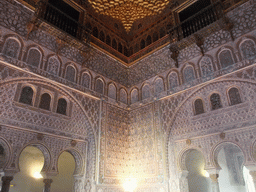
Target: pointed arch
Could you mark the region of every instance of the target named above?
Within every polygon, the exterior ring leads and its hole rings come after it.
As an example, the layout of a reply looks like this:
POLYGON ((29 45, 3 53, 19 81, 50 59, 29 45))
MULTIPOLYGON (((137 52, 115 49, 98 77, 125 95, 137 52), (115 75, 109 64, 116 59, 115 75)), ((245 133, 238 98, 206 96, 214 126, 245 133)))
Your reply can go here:
POLYGON ((121 88, 119 92, 120 94, 120 102, 125 103, 123 104, 128 104, 128 94, 126 90, 124 89, 126 88, 121 88))
POLYGON ((103 31, 100 31, 99 39, 103 42, 105 42, 105 35, 103 31))
POLYGON ((107 35, 106 38, 106 44, 110 46, 111 46, 111 39, 109 35, 107 35))
POLYGON ((242 103, 241 97, 239 91, 237 87, 232 87, 228 89, 228 96, 230 104, 230 105, 234 105, 242 103))
POLYGON ((144 49, 145 47, 145 40, 143 38, 140 43, 140 49, 144 49))
POLYGON ((204 106, 204 104, 203 99, 199 98, 198 97, 195 101, 194 99, 194 111, 195 115, 199 115, 200 114, 205 113, 204 106))
POLYGON ((129 52, 127 47, 125 45, 124 48, 124 55, 127 57, 129 57, 129 52))
POLYGON ((192 81, 196 79, 196 76, 194 68, 191 64, 187 64, 183 69, 183 79, 184 83, 187 83, 192 81))
POLYGON ((222 104, 220 94, 216 93, 212 93, 214 94, 211 94, 210 98, 211 108, 212 110, 216 110, 222 108, 222 104))
POLYGON ((242 54, 243 59, 246 59, 255 58, 256 54, 256 47, 255 42, 251 39, 246 39, 244 40, 239 44, 239 48, 242 54))
POLYGON ((134 53, 137 53, 140 49, 138 43, 134 46, 134 53))
POLYGON ((57 104, 57 108, 56 113, 62 114, 63 115, 67 115, 67 113, 68 103, 66 98, 61 97, 60 99, 59 97, 57 104))
POLYGON ((213 73, 214 72, 214 68, 212 60, 210 57, 205 55, 206 56, 203 56, 199 62, 199 64, 201 75, 202 77, 206 77, 213 73))
POLYGON ((38 48, 32 47, 28 50, 27 58, 26 62, 30 65, 36 67, 40 67, 41 62, 42 58, 42 53, 38 48))
POLYGON ((90 30, 92 30, 92 26, 90 22, 87 22, 86 24, 86 28, 90 30))
POLYGON ((117 96, 117 89, 115 84, 114 83, 110 83, 108 86, 108 97, 113 98, 111 99, 116 99, 117 98, 116 94, 117 96))
POLYGON ((165 91, 164 79, 161 77, 157 77, 154 82, 154 88, 155 94, 158 94, 163 92, 164 91, 165 91))
POLYGON ((159 31, 160 37, 160 38, 164 37, 166 33, 165 32, 165 28, 163 27, 161 27, 159 31))
POLYGON ((54 75, 59 75, 61 65, 61 61, 59 57, 58 59, 58 56, 54 55, 52 55, 48 57, 47 63, 45 67, 45 70, 50 73, 54 75))
POLYGON ((4 54, 8 56, 13 58, 18 59, 21 51, 21 43, 17 38, 13 37, 10 37, 6 39, 3 47, 3 52, 2 50, 3 54, 4 54))
POLYGON ((43 93, 40 98, 39 108, 47 110, 50 110, 52 97, 51 96, 49 93, 43 93))
POLYGON ((94 27, 92 31, 92 35, 97 38, 98 38, 99 34, 98 33, 98 28, 96 27, 94 27))
POLYGON ((121 43, 119 41, 118 46, 118 52, 122 53, 123 51, 123 47, 121 43))
POLYGON ((96 77, 95 86, 95 91, 101 94, 104 94, 105 84, 103 79, 99 77, 97 79, 96 77))
POLYGON ((150 45, 152 43, 152 39, 150 35, 148 35, 146 41, 146 46, 150 45))
POLYGON ((142 91, 141 89, 142 93, 142 100, 146 99, 151 97, 151 88, 149 84, 148 83, 144 83, 142 87, 142 91))
POLYGON ((19 98, 19 102, 22 103, 30 105, 33 105, 34 101, 35 94, 35 90, 30 86, 28 85, 26 85, 22 87, 21 93, 19 98))
POLYGON ((159 38, 158 32, 154 32, 153 35, 153 42, 157 41, 159 38))
POLYGON ((77 71, 74 65, 70 64, 69 63, 66 67, 65 75, 65 79, 67 79, 67 80, 72 82, 76 82, 76 77, 77 71))
POLYGON ((174 71, 171 71, 168 76, 168 79, 169 89, 174 89, 174 88, 179 86, 180 82, 179 84, 179 77, 178 72, 174 71))
POLYGON ((133 88, 130 93, 131 95, 131 104, 133 104, 139 101, 139 93, 138 88, 133 88))
POLYGON ((113 48, 117 50, 117 43, 115 39, 113 39, 112 42, 112 48, 113 48))
POLYGON ((82 72, 80 84, 84 87, 90 89, 91 87, 91 81, 92 77, 90 73, 91 72, 85 71, 83 72, 82 72))
POLYGON ((218 58, 220 65, 221 68, 225 68, 234 64, 235 62, 234 56, 232 50, 227 47, 222 47, 218 52, 218 58))

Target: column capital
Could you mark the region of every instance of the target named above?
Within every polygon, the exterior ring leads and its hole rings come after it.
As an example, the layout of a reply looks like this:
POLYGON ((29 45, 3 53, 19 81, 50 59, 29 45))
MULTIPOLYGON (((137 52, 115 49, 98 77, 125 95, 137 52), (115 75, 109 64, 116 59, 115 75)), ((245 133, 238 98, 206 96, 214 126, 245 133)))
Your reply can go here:
POLYGON ((256 180, 256 171, 251 171, 249 172, 253 179, 254 180, 256 180))
POLYGON ((4 176, 13 176, 20 171, 16 170, 16 169, 11 170, 13 169, 9 169, 2 171, 4 172, 4 176))
POLYGON ((0 179, 4 182, 11 182, 13 180, 13 176, 4 176, 0 179))
POLYGON ((50 179, 58 175, 58 172, 41 172, 42 175, 44 179, 50 179))
POLYGON ((43 181, 46 185, 50 185, 53 181, 52 179, 43 179, 43 181))
POLYGON ((251 172, 252 171, 256 171, 256 165, 245 165, 246 168, 251 172))
POLYGON ((208 175, 215 174, 219 174, 219 173, 221 169, 215 168, 209 168, 204 170, 206 171, 210 174, 208 175))
POLYGON ((180 178, 183 178, 181 177, 186 178, 188 175, 189 171, 187 170, 182 170, 179 175, 180 175, 180 178))
POLYGON ((212 182, 214 183, 218 183, 218 180, 219 174, 210 174, 210 176, 209 176, 212 182))

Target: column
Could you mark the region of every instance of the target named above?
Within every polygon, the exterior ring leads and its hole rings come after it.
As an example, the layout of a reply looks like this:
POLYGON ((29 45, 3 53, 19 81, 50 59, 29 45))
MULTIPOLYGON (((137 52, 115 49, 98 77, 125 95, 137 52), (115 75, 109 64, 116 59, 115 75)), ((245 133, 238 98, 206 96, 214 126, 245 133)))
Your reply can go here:
POLYGON ((187 175, 188 177, 188 171, 187 170, 183 170, 180 177, 180 192, 188 192, 189 191, 188 184, 187 175))
POLYGON ((212 192, 220 192, 218 180, 219 174, 210 174, 210 176, 209 176, 211 180, 212 192))
POLYGON ((51 183, 54 181, 51 179, 45 179, 43 180, 44 184, 44 192, 50 192, 51 183))
POLYGON ((9 192, 10 184, 10 183, 13 179, 13 176, 3 176, 2 179, 2 187, 1 192, 9 192))
POLYGON ((74 192, 82 192, 83 190, 83 179, 82 181, 83 177, 81 176, 74 176, 74 192))
POLYGON ((205 171, 207 171, 209 173, 209 177, 211 180, 211 184, 212 192, 220 192, 219 184, 218 180, 219 174, 219 170, 220 172, 221 168, 217 168, 209 167, 210 168, 206 168, 205 171))
POLYGON ((253 180, 254 186, 256 191, 256 165, 245 165, 245 167, 249 170, 249 174, 250 174, 253 180))

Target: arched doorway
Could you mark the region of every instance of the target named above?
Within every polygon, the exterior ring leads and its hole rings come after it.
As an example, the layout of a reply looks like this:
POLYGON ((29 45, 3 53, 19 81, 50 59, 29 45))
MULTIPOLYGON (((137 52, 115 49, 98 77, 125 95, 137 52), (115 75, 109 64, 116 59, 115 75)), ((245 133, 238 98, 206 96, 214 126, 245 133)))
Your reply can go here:
POLYGON ((59 157, 58 162, 58 170, 59 174, 53 178, 53 182, 51 185, 51 191, 56 192, 70 192, 74 191, 74 176, 73 176, 76 166, 75 160, 73 156, 68 152, 64 151, 59 157))
POLYGON ((185 158, 185 165, 187 169, 188 173, 187 177, 189 192, 210 192, 210 180, 207 173, 204 169, 205 165, 205 161, 203 155, 200 151, 194 149, 187 151, 185 158))
POLYGON ((243 165, 244 161, 244 157, 243 153, 239 147, 231 143, 223 143, 225 144, 221 144, 215 152, 215 161, 216 165, 220 167, 221 169, 219 173, 219 177, 218 180, 219 184, 220 192, 248 192, 246 189, 246 185, 243 173, 244 167, 243 165))
POLYGON ((27 146, 22 152, 19 157, 19 164, 20 172, 14 175, 14 179, 13 180, 10 188, 10 192, 36 192, 43 191, 44 185, 42 176, 40 173, 44 165, 44 156, 42 152, 37 148, 32 146, 27 146))

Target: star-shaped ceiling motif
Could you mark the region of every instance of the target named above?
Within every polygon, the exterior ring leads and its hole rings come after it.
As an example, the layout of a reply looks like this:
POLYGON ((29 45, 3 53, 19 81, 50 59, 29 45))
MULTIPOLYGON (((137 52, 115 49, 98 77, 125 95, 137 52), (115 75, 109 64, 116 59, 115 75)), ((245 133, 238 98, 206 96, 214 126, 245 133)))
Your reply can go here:
POLYGON ((150 16, 158 14, 166 7, 170 1, 171 0, 88 0, 97 13, 110 16, 116 19, 122 20, 121 21, 126 31, 129 32, 135 20, 143 18, 147 16, 150 16))

